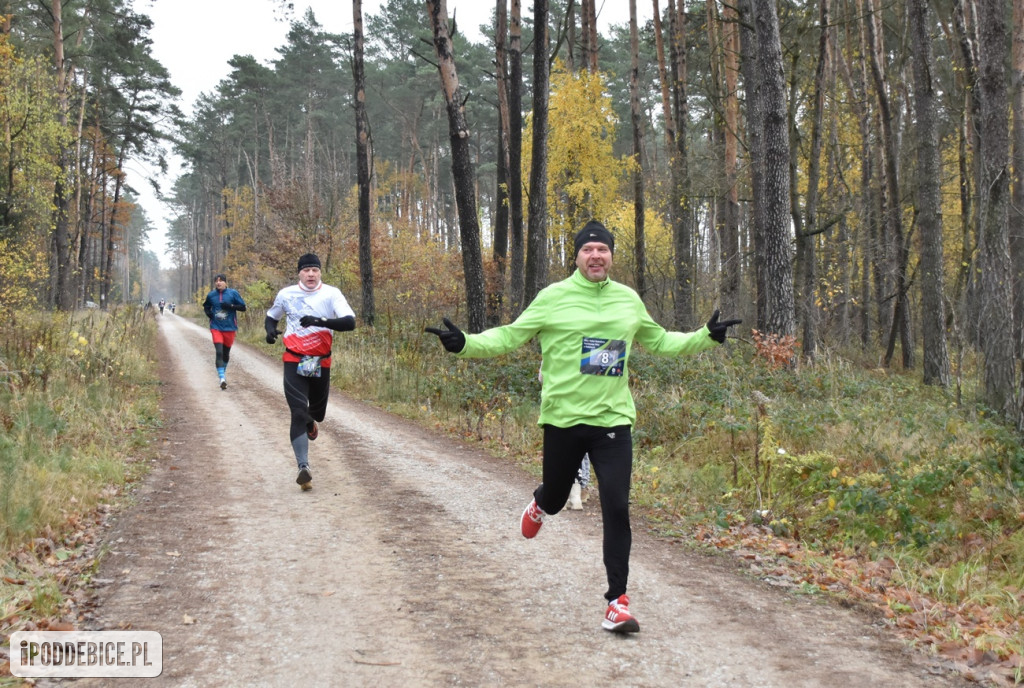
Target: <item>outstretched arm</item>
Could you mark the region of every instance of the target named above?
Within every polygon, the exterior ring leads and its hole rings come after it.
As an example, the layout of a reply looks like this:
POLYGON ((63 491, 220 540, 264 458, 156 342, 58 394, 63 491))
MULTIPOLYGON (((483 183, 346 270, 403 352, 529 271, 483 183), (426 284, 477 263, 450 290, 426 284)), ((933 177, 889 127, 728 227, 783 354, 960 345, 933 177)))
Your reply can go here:
POLYGON ((338 318, 325 318, 316 316, 306 315, 300 318, 300 325, 303 327, 309 327, 314 326, 327 328, 336 331, 351 331, 355 329, 355 320, 354 316, 346 316, 338 318))

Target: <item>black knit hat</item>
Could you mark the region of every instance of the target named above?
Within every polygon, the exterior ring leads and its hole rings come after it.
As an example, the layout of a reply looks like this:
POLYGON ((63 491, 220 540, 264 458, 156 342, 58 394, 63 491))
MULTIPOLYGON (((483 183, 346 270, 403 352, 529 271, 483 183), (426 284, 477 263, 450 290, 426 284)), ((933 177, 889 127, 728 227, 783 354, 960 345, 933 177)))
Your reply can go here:
POLYGON ((312 253, 308 253, 303 255, 299 258, 297 272, 307 268, 315 267, 319 269, 321 268, 321 262, 317 255, 312 253))
POLYGON ((612 253, 614 253, 614 237, 608 229, 600 222, 595 220, 590 220, 576 235, 574 239, 575 255, 577 255, 583 245, 592 242, 603 243, 607 245, 612 253))

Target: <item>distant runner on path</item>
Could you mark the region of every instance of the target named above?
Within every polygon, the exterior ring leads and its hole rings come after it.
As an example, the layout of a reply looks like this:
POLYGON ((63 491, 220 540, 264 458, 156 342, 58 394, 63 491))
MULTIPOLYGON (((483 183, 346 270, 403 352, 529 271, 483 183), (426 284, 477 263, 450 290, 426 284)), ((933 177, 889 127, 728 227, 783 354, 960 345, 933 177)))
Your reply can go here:
MULTIPOLYGON (((214 276, 214 289, 209 292, 203 304, 204 312, 210 320, 210 328, 215 350, 215 364, 219 379, 221 390, 227 389, 226 372, 230 357, 230 350, 233 345, 238 327, 236 313, 246 311, 246 305, 238 291, 227 287, 226 275, 222 273, 214 276)), ((161 300, 161 311, 163 306, 161 300)))

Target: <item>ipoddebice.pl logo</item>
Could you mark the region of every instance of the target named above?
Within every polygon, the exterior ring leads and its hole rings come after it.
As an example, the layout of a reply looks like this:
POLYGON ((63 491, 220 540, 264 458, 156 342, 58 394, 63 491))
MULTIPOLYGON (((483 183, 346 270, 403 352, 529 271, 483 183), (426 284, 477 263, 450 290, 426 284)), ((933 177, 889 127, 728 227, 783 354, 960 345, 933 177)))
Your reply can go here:
POLYGON ((10 669, 13 676, 22 677, 155 677, 162 673, 162 637, 158 632, 146 631, 17 631, 10 636, 10 669))

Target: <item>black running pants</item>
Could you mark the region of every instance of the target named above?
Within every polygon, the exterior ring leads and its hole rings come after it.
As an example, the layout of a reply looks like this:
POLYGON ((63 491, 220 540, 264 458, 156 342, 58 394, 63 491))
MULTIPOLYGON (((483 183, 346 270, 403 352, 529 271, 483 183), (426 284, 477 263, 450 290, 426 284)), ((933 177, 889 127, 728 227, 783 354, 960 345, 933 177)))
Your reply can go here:
POLYGON ((556 514, 564 507, 584 455, 588 454, 597 479, 603 522, 603 555, 609 587, 605 599, 613 600, 626 593, 631 545, 631 531, 629 517, 629 498, 632 464, 632 449, 631 428, 627 425, 608 428, 580 424, 565 429, 545 424, 543 440, 543 482, 534 493, 538 506, 547 514, 556 514))
POLYGON ((297 374, 298 363, 284 361, 284 394, 291 413, 290 441, 305 433, 313 421, 323 421, 327 407, 330 385, 330 368, 321 367, 321 377, 304 377, 297 374))

